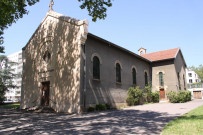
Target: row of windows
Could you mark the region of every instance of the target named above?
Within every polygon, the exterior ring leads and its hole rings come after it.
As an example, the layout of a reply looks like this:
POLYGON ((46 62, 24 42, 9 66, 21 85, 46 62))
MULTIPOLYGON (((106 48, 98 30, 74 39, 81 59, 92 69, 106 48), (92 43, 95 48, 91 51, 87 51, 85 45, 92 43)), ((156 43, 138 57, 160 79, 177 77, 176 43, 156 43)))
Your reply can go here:
MULTIPOLYGON (((98 79, 99 81, 100 77, 100 61, 98 57, 96 56, 94 56, 93 59, 93 79, 98 79)), ((122 79, 121 81, 121 65, 118 63, 116 63, 116 81, 117 83, 121 83, 122 79)), ((135 68, 132 68, 132 79, 133 85, 136 85, 136 80, 137 82, 136 78, 136 73, 137 75, 136 70, 135 68)), ((148 76, 146 71, 145 74, 145 86, 148 85, 148 76)))
MULTIPOLYGON (((164 86, 163 72, 159 72, 159 84, 160 86, 164 86)), ((178 73, 178 81, 179 89, 181 90, 180 76, 179 71, 178 73)), ((183 74, 184 87, 184 89, 186 89, 185 76, 183 74)))

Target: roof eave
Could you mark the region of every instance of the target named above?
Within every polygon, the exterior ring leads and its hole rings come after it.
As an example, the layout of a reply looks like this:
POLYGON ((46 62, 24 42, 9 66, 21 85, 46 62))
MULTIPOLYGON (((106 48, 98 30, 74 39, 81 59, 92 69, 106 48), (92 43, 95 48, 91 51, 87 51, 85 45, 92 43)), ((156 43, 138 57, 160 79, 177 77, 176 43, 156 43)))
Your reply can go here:
POLYGON ((130 51, 122 47, 111 42, 106 40, 91 33, 88 33, 88 35, 101 41, 113 46, 123 51, 128 52, 128 53, 133 55, 147 62, 151 63, 153 61, 149 61, 151 60, 145 58, 130 51))

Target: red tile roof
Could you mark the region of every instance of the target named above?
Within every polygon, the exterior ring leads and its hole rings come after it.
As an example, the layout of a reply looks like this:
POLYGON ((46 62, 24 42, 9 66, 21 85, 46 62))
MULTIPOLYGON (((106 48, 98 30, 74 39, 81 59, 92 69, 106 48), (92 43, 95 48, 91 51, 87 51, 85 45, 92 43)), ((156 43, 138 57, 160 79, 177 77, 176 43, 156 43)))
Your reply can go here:
POLYGON ((158 61, 170 59, 175 58, 179 50, 179 48, 174 48, 176 49, 172 49, 161 51, 156 52, 145 54, 141 54, 141 56, 149 60, 155 62, 153 61, 158 61))

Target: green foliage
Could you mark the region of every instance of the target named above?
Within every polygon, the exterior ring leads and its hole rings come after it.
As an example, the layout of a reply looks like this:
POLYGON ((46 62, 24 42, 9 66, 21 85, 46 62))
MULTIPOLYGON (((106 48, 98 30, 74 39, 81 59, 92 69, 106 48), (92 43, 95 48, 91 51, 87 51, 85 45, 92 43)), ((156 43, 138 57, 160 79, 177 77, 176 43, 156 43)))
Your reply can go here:
POLYGON ((143 95, 144 99, 144 101, 148 103, 149 102, 151 102, 152 97, 151 86, 145 86, 143 95))
POLYGON ((140 101, 142 97, 142 102, 143 100, 145 104, 155 102, 153 103, 159 102, 159 94, 158 90, 157 92, 152 92, 151 90, 151 86, 145 86, 145 87, 142 91, 139 87, 133 88, 135 87, 130 87, 128 90, 128 95, 126 100, 127 104, 131 106, 133 105, 140 104, 140 101))
POLYGON ((94 112, 95 110, 96 109, 92 106, 90 106, 87 111, 90 112, 94 112))
POLYGON ((203 65, 202 64, 197 67, 194 66, 190 67, 189 68, 196 72, 199 77, 200 78, 202 83, 203 83, 203 65))
POLYGON ((17 86, 13 84, 13 83, 12 79, 17 76, 15 75, 17 74, 12 73, 13 70, 11 68, 12 65, 16 63, 8 61, 7 57, 3 55, 0 56, 0 62, 2 66, 2 63, 5 63, 3 64, 4 66, 5 67, 1 66, 0 67, 0 103, 2 103, 4 101, 5 97, 4 98, 5 92, 6 91, 10 88, 16 88, 17 86))
POLYGON ((159 102, 159 91, 155 91, 157 92, 152 92, 151 94, 152 100, 151 98, 152 102, 157 103, 159 102))
POLYGON ((134 105, 141 103, 140 102, 140 100, 142 96, 142 90, 137 86, 136 88, 132 87, 131 86, 128 90, 128 96, 126 100, 126 102, 129 103, 127 104, 131 106, 134 105))
POLYGON ((105 105, 107 110, 111 109, 111 105, 107 103, 105 105))
MULTIPOLYGON (((28 10, 27 12, 26 8, 28 5, 31 6, 35 4, 37 2, 39 2, 39 0, 1 0, 0 3, 0 45, 4 44, 3 43, 3 33, 4 29, 9 28, 7 27, 12 25, 11 24, 16 22, 19 18, 22 18, 24 14, 28 14, 28 10)), ((3 49, 4 49, 1 45, 0 47, 0 52, 3 53, 3 49)))
POLYGON ((96 106, 96 110, 100 111, 107 110, 106 106, 104 105, 106 104, 97 104, 96 106))
POLYGON ((0 105, 0 108, 9 109, 19 109, 20 108, 20 104, 19 103, 17 104, 6 104, 0 105))
POLYGON ((178 92, 172 91, 168 93, 167 92, 167 97, 168 97, 171 103, 183 103, 189 101, 191 101, 191 92, 189 91, 185 91, 183 90, 178 92))
POLYGON ((79 0, 77 1, 82 2, 82 5, 80 7, 81 9, 85 9, 85 7, 88 11, 89 12, 89 16, 93 17, 92 18, 92 22, 93 20, 94 22, 98 19, 97 18, 101 19, 105 19, 106 15, 107 17, 106 10, 107 12, 107 7, 111 7, 112 5, 111 0, 95 0, 97 1, 93 0, 95 1, 91 0, 79 0))

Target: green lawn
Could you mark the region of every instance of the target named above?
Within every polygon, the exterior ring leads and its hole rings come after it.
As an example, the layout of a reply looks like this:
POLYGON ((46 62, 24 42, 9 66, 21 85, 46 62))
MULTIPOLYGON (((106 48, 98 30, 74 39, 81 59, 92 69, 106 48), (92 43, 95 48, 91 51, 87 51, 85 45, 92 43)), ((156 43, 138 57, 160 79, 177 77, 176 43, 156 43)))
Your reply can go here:
POLYGON ((0 110, 1 108, 12 109, 19 109, 20 107, 20 103, 15 103, 13 104, 6 104, 0 105, 0 110))
POLYGON ((200 107, 191 111, 186 114, 175 119, 169 123, 165 126, 163 132, 162 130, 162 135, 203 135, 203 106, 200 106, 200 107))

